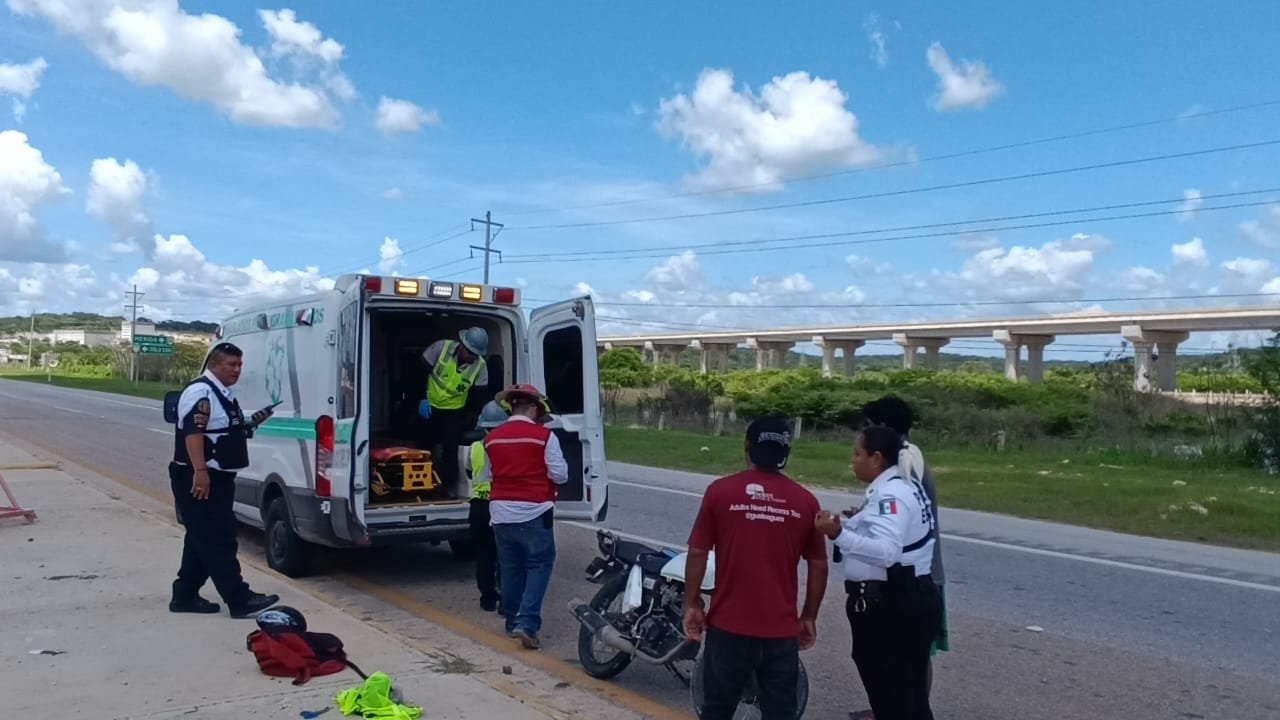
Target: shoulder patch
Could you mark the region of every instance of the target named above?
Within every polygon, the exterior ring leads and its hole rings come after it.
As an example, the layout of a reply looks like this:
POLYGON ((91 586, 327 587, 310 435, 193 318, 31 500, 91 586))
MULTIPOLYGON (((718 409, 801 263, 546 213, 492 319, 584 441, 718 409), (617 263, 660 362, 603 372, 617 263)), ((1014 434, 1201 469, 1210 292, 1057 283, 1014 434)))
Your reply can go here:
POLYGON ((888 498, 881 499, 878 504, 878 511, 880 516, 891 515, 896 515, 898 512, 898 504, 895 498, 887 497, 888 498))

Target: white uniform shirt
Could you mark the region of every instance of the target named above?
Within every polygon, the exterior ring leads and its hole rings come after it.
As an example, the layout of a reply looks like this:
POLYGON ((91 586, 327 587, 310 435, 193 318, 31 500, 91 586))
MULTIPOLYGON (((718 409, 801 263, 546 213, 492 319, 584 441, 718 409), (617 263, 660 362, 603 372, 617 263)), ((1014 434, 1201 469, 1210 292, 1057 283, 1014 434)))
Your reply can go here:
POLYGON ((885 470, 866 489, 866 503, 853 517, 844 520, 841 533, 833 541, 843 556, 840 563, 834 563, 846 579, 854 581, 887 580, 887 568, 899 563, 905 566, 915 565, 916 576, 930 574, 934 540, 930 539, 923 546, 904 554, 904 548, 918 541, 932 531, 934 525, 931 506, 920 484, 902 480, 895 465, 885 470))
MULTIPOLYGON (((177 406, 178 421, 177 426, 178 430, 184 430, 184 423, 190 415, 207 415, 206 430, 218 430, 228 428, 231 422, 222 405, 214 394, 214 390, 202 382, 191 383, 182 393, 177 406)), ((229 404, 235 400, 231 389, 222 384, 210 371, 207 370, 201 375, 209 380, 226 399, 229 404)), ((221 469, 216 460, 210 459, 206 465, 211 469, 221 469)), ((215 441, 223 435, 219 434, 210 436, 215 441)))
MULTIPOLYGON (((525 501, 491 500, 490 505, 491 524, 516 524, 534 520, 555 505, 551 501, 539 503, 525 501)), ((545 447, 544 455, 549 477, 555 484, 561 485, 568 481, 568 466, 557 436, 551 432, 545 447)), ((486 453, 485 466, 482 470, 480 481, 492 481, 491 468, 492 464, 486 453)), ((517 415, 510 418, 505 422, 535 422, 528 417, 517 415)))

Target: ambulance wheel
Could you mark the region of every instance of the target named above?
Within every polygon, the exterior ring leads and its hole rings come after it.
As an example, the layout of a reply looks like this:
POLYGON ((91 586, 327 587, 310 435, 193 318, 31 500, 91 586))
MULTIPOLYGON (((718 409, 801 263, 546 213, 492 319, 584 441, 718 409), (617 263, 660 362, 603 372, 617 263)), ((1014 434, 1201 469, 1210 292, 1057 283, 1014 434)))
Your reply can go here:
POLYGON ((287 504, 283 497, 276 497, 268 504, 265 522, 265 549, 268 565, 274 570, 289 577, 298 577, 305 574, 310 564, 311 546, 296 535, 289 523, 287 504))

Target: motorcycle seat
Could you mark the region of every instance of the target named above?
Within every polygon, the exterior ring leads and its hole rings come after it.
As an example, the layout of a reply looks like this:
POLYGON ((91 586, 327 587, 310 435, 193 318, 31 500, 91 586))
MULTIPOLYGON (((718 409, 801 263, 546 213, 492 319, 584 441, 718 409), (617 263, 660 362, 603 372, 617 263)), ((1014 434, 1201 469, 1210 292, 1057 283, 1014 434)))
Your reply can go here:
POLYGON ((619 538, 616 542, 614 550, 615 555, 621 560, 630 564, 637 564, 641 556, 657 553, 658 551, 651 547, 641 543, 619 538))
POLYGON ((662 569, 669 561, 670 557, 660 552, 656 553, 649 553, 642 555, 638 559, 638 563, 641 569, 645 574, 656 575, 660 573, 662 569))

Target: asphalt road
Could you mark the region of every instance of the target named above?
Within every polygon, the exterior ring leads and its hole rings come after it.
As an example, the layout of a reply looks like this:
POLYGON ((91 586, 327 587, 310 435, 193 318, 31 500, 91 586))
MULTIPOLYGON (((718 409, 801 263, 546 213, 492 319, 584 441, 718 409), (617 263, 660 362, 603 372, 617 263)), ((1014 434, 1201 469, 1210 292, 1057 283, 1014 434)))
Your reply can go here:
MULTIPOLYGON (((1136 720, 1176 718, 1280 718, 1280 556, 1136 537, 942 508, 952 651, 935 659, 935 716, 989 720, 1132 718, 1136 720)), ((0 381, 0 432, 102 473, 167 492, 165 469, 172 443, 155 401, 62 389, 14 381, 0 381)), ((413 595, 478 625, 500 629, 497 616, 479 611, 469 565, 453 559, 444 547, 407 547, 376 551, 324 552, 318 559, 316 573, 341 571, 413 595)), ((706 476, 613 464, 609 528, 679 548, 686 538, 706 476)), ((811 703, 805 718, 842 718, 866 705, 851 659, 841 591, 833 577, 819 623, 819 646, 803 656, 811 677, 811 703)), ((576 624, 564 607, 571 597, 589 598, 597 587, 583 581, 581 571, 595 554, 594 527, 563 522, 557 528, 558 566, 545 606, 544 653, 576 665, 576 624)), ((613 682, 681 710, 689 709, 688 691, 665 671, 636 663, 613 682)), ((850 505, 848 494, 819 492, 820 500, 832 510, 850 505)), ((251 531, 241 552, 260 553, 251 531)))

